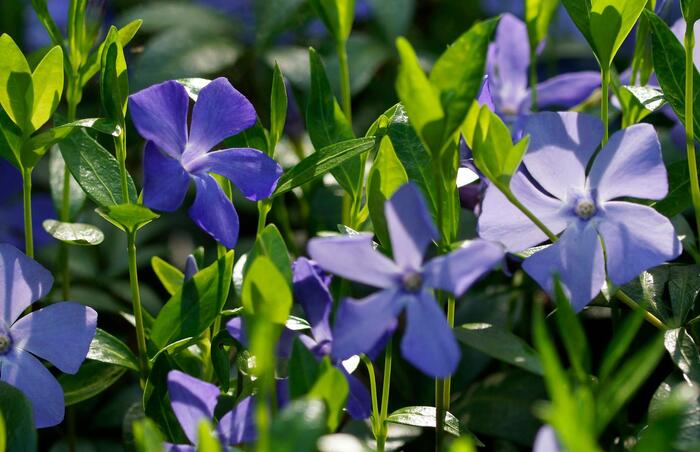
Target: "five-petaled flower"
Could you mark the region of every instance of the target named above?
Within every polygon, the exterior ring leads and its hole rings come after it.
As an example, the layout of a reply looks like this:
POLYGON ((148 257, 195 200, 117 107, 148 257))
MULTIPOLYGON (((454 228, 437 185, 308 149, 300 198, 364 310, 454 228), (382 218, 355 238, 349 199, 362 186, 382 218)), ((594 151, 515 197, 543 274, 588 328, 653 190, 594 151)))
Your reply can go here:
MULTIPOLYGON (((189 441, 194 445, 198 444, 198 434, 199 426, 202 421, 213 421, 220 391, 218 387, 210 383, 203 381, 179 371, 173 370, 168 373, 167 382, 169 396, 173 411, 189 441)), ((249 396, 241 400, 233 409, 222 416, 216 427, 216 434, 222 444, 233 446, 254 441, 257 435, 254 420, 254 409, 255 405, 253 397, 249 396)), ((188 445, 180 445, 166 444, 167 450, 174 452, 184 452, 194 451, 195 447, 188 445)))
POLYGON ((53 284, 53 279, 50 273, 39 264, 8 244, 0 244, 0 315, 0 379, 22 391, 31 403, 36 426, 40 428, 57 425, 63 420, 65 407, 62 387, 51 373, 36 357, 48 361, 61 371, 70 374, 76 373, 85 359, 96 331, 97 313, 92 309, 76 303, 64 302, 53 304, 20 318, 21 313, 34 302, 48 294, 53 284))
POLYGON ((144 159, 144 204, 153 209, 163 211, 174 211, 181 205, 192 180, 196 187, 196 198, 188 213, 196 224, 226 247, 233 248, 238 239, 239 221, 235 208, 211 173, 215 173, 228 179, 249 199, 255 201, 269 197, 273 193, 283 169, 272 159, 259 150, 247 148, 226 149, 208 152, 225 139, 253 126, 256 121, 256 113, 251 103, 224 78, 218 78, 202 89, 192 110, 191 124, 188 131, 189 98, 186 90, 179 82, 169 81, 150 87, 131 96, 129 102, 132 119, 139 133, 147 140, 144 159))
POLYGON ((396 323, 396 319, 405 308, 407 313, 406 330, 401 343, 402 356, 423 372, 431 376, 440 378, 450 376, 455 370, 460 358, 460 350, 442 311, 430 289, 443 290, 460 297, 470 286, 503 258, 503 250, 499 245, 483 240, 469 242, 456 251, 423 263, 424 255, 429 244, 439 237, 421 194, 413 184, 400 187, 384 207, 392 244, 393 261, 372 247, 372 235, 366 234, 344 237, 316 238, 309 242, 309 254, 325 270, 344 278, 383 289, 362 300, 347 299, 343 301, 336 316, 332 354, 335 361, 368 352, 396 323))
MULTIPOLYGON (((662 159, 660 145, 654 128, 648 124, 639 124, 617 132, 599 152, 587 173, 586 169, 603 137, 603 125, 596 117, 574 113, 542 113, 528 117, 524 124, 523 133, 530 136, 530 144, 520 171, 513 177, 510 187, 515 196, 554 234, 563 233, 557 242, 526 259, 523 269, 548 291, 553 291, 553 274, 558 273, 575 309, 581 310, 604 286, 606 274, 615 285, 624 285, 644 270, 675 258, 681 253, 681 247, 670 221, 650 207, 622 200, 626 198, 657 200, 664 198, 668 190, 667 174, 662 159)), ((501 241, 509 251, 518 252, 546 241, 546 235, 507 200, 496 187, 492 186, 487 190, 478 224, 479 234, 482 238, 501 241)))

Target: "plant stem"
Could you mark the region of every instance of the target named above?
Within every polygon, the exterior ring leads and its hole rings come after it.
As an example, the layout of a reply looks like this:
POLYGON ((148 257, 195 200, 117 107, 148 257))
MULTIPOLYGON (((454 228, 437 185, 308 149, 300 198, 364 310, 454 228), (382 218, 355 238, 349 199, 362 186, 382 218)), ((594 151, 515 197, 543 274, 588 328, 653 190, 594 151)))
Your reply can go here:
POLYGON ((117 157, 119 164, 120 178, 120 182, 122 193, 123 203, 127 204, 131 202, 128 189, 128 174, 126 168, 126 160, 127 156, 126 149, 125 127, 122 127, 122 132, 119 137, 114 137, 117 157))
POLYGON ((377 391, 376 376, 374 366, 372 362, 369 357, 363 354, 361 358, 367 369, 369 377, 370 382, 370 386, 372 409, 373 414, 372 421, 373 433, 375 436, 375 440, 378 436, 379 431, 378 426, 378 422, 380 418, 380 412, 378 406, 378 396, 377 391))
MULTIPOLYGON (((447 302, 447 318, 448 324, 452 330, 453 327, 454 329, 455 317, 456 300, 454 296, 450 295, 449 294, 447 302)), ((443 392, 443 404, 446 412, 450 410, 451 400, 451 376, 445 379, 444 387, 443 392)))
POLYGON ((635 301, 624 292, 622 290, 618 290, 615 295, 616 298, 634 310, 639 310, 643 311, 645 320, 649 323, 654 326, 659 330, 664 331, 669 328, 659 319, 647 310, 642 307, 635 301))
POLYGON ((381 410, 378 424, 379 430, 379 434, 376 439, 377 441, 377 451, 382 452, 384 451, 386 442, 388 435, 388 429, 386 421, 388 417, 388 409, 390 390, 391 377, 393 353, 393 341, 390 337, 385 350, 384 372, 382 388, 381 410))
POLYGON ((537 68, 537 50, 536 45, 530 45, 530 56, 529 77, 529 81, 531 96, 531 111, 535 113, 538 109, 538 100, 537 85, 538 81, 537 68))
POLYGON ((31 199, 32 181, 32 169, 22 169, 23 189, 23 199, 24 221, 25 243, 25 254, 29 257, 33 259, 34 255, 33 224, 32 221, 32 203, 31 199))
POLYGON ((604 136, 603 140, 602 145, 606 144, 609 138, 609 96, 610 74, 610 68, 601 66, 601 83, 602 87, 601 104, 601 119, 604 125, 604 136))
POLYGON ((147 354, 143 316, 140 293, 136 255, 136 231, 127 232, 128 248, 128 258, 130 283, 135 324, 137 339, 137 343, 142 383, 144 382, 148 375, 149 369, 149 364, 147 354))
POLYGON ((271 210, 273 202, 272 199, 265 199, 265 200, 257 202, 258 212, 258 219, 256 237, 260 237, 260 236, 265 228, 268 214, 271 210))
POLYGON ((684 39, 685 47, 685 116, 686 150, 689 169, 692 199, 695 213, 697 231, 700 233, 700 185, 698 179, 698 175, 695 148, 694 123, 694 72, 695 72, 693 55, 695 42, 694 31, 694 24, 691 23, 686 25, 686 30, 684 39))
POLYGON ((525 206, 515 197, 508 187, 498 187, 501 191, 511 203, 530 219, 542 232, 544 232, 548 239, 554 242, 557 240, 557 236, 551 231, 525 206))
POLYGON ((341 86, 341 99, 343 111, 349 123, 352 124, 352 104, 351 93, 350 76, 346 43, 341 41, 337 43, 337 50, 340 70, 341 86))
POLYGON ((444 430, 444 422, 446 410, 444 404, 444 400, 445 380, 437 379, 435 389, 436 411, 436 421, 435 444, 435 451, 438 452, 442 451, 443 447, 445 431, 444 430))
MULTIPOLYGON (((61 287, 62 299, 66 300, 70 299, 70 271, 69 267, 70 257, 70 249, 69 244, 61 242, 59 250, 59 266, 61 273, 61 287)), ((63 180, 60 219, 63 222, 71 222, 70 209, 70 182, 72 177, 67 165, 64 162, 63 180)), ((67 119, 69 123, 76 120, 77 112, 78 97, 76 94, 79 89, 75 81, 78 77, 74 74, 69 83, 70 85, 67 94, 67 119)))

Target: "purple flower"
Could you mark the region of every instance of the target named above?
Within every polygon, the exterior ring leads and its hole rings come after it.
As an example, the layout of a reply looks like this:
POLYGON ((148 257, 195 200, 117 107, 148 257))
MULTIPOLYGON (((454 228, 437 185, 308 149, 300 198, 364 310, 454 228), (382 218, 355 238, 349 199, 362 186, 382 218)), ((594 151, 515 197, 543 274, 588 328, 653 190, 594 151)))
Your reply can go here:
MULTIPOLYGON (((525 122, 523 132, 530 135, 530 144, 521 169, 512 179, 510 187, 516 197, 529 209, 555 234, 563 233, 557 242, 525 260, 522 268, 550 293, 553 289, 552 274, 557 272, 568 292, 575 309, 580 310, 601 290, 607 275, 614 284, 621 285, 627 283, 642 271, 677 257, 682 250, 670 221, 650 207, 620 200, 627 197, 656 200, 664 198, 668 190, 667 174, 662 160, 660 145, 654 129, 650 124, 639 124, 620 131, 613 135, 594 160, 588 173, 586 169, 603 137, 603 125, 597 118, 584 114, 551 112, 529 116, 525 122), (605 245, 605 256, 601 242, 605 245)), ((509 251, 520 251, 546 241, 546 235, 507 200, 499 190, 492 186, 487 191, 478 224, 479 234, 483 238, 501 241, 509 251)))
POLYGON ((554 429, 549 425, 544 425, 538 430, 533 447, 533 452, 559 452, 561 448, 554 429))
POLYGON ((407 310, 406 331, 400 344, 403 357, 429 376, 441 378, 451 375, 455 370, 460 358, 460 350, 442 311, 430 289, 445 290, 459 297, 480 277, 503 258, 501 246, 482 240, 476 240, 451 253, 423 263, 424 255, 429 244, 439 237, 422 197, 415 185, 407 184, 399 189, 386 204, 385 210, 393 251, 393 261, 373 248, 371 234, 359 234, 354 236, 311 239, 308 253, 325 270, 347 279, 383 289, 362 300, 344 299, 336 315, 332 354, 334 361, 369 352, 394 324, 402 311, 407 310))
MULTIPOLYGON (((528 69, 530 65, 529 42, 525 23, 511 14, 504 14, 497 28, 495 42, 490 45, 487 69, 489 85, 497 114, 510 122, 516 122, 521 116, 530 113, 531 99, 528 78, 528 69)), ((588 98, 594 90, 601 86, 599 72, 587 71, 563 74, 552 78, 537 85, 538 107, 542 109, 556 107, 573 107, 588 98)))
POLYGON ((37 358, 48 361, 64 373, 73 374, 78 371, 87 354, 96 330, 97 313, 92 309, 76 303, 64 302, 53 304, 20 318, 21 313, 34 302, 48 294, 53 284, 53 279, 50 273, 35 261, 27 257, 16 248, 8 244, 0 244, 0 334, 0 379, 22 391, 31 403, 36 426, 42 428, 57 425, 64 419, 64 397, 62 388, 56 379, 37 358))
MULTIPOLYGON (((293 265, 293 285, 295 298, 301 305, 311 326, 311 335, 300 335, 298 339, 319 359, 328 356, 332 356, 333 338, 329 321, 333 300, 329 290, 330 278, 323 275, 320 269, 316 264, 303 257, 296 260, 293 265)), ((349 363, 345 364, 342 360, 333 359, 333 364, 344 374, 349 386, 349 391, 347 403, 347 411, 353 419, 367 419, 371 413, 371 399, 366 387, 355 377, 350 374, 353 369, 349 363)))
MULTIPOLYGON (((9 243, 23 251, 25 245, 22 194, 22 182, 20 172, 7 162, 0 160, 0 178, 6 188, 0 195, 0 235, 0 243, 9 243)), ((44 230, 42 226, 43 221, 50 218, 57 218, 50 196, 43 194, 32 194, 32 220, 34 235, 34 243, 37 248, 47 245, 53 240, 44 230)))
POLYGON ((255 201, 269 197, 274 191, 283 169, 272 159, 258 150, 247 148, 209 151, 225 139, 251 127, 256 121, 256 113, 249 101, 224 78, 218 78, 202 89, 192 111, 191 124, 188 131, 189 98, 185 88, 175 81, 169 81, 150 87, 131 96, 129 103, 133 121, 140 134, 147 140, 144 161, 144 204, 153 209, 163 211, 175 211, 182 203, 192 180, 195 184, 197 195, 188 213, 198 226, 228 248, 234 248, 238 238, 239 222, 236 210, 217 182, 209 173, 215 173, 228 179, 241 190, 246 198, 255 201))
MULTIPOLYGON (((199 424, 204 420, 213 421, 215 410, 220 392, 219 388, 213 385, 176 370, 168 372, 167 385, 172 408, 186 436, 191 443, 196 445, 198 441, 198 432, 199 424)), ((232 446, 256 440, 256 430, 254 420, 254 400, 250 396, 241 400, 232 410, 221 417, 216 428, 216 433, 222 444, 232 446)), ((167 450, 174 452, 195 451, 194 447, 187 445, 179 445, 167 444, 167 450)))

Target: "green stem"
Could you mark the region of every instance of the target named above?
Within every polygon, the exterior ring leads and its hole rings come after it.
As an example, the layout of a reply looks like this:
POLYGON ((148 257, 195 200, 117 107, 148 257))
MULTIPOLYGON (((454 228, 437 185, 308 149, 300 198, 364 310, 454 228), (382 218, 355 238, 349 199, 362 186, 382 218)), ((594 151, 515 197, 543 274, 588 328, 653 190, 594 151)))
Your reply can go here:
MULTIPOLYGON (((114 138, 117 157, 119 164, 120 178, 120 182, 122 193, 123 203, 127 204, 131 202, 128 189, 128 175, 126 167, 126 160, 127 156, 126 149, 126 140, 125 133, 123 132, 120 136, 114 138)), ((122 132, 125 129, 122 126, 122 132)))
POLYGON ((374 366, 369 357, 365 355, 361 355, 361 359, 367 368, 370 382, 370 388, 372 408, 373 415, 372 416, 372 426, 375 439, 377 439, 379 435, 379 426, 380 414, 378 400, 376 377, 374 366))
POLYGON ((34 244, 33 235, 32 212, 31 189, 32 191, 32 169, 22 169, 23 189, 23 199, 24 221, 25 243, 25 254, 32 259, 34 258, 34 244))
POLYGON ((537 86, 538 82, 537 67, 537 45, 531 45, 530 52, 529 80, 530 89, 531 93, 531 111, 534 112, 538 111, 538 99, 537 86))
POLYGON ((695 213, 697 230, 700 234, 700 187, 698 179, 698 175, 695 148, 694 125, 694 58, 693 60, 695 42, 694 31, 694 24, 686 24, 686 30, 684 39, 685 43, 685 116, 686 150, 689 169, 692 199, 695 213))
POLYGON ((377 451, 382 452, 384 451, 388 434, 388 429, 386 420, 388 417, 388 410, 390 391, 392 365, 393 353, 393 348, 392 339, 390 339, 386 347, 385 352, 384 374, 382 388, 381 410, 379 416, 379 434, 377 437, 377 451))
POLYGON ((530 219, 540 230, 544 232, 548 239, 554 242, 557 240, 557 236, 551 231, 526 207, 517 199, 509 189, 504 189, 500 187, 499 188, 501 191, 511 203, 530 219))
MULTIPOLYGON (((70 257, 70 249, 68 244, 61 242, 59 250, 59 266, 61 273, 61 287, 62 299, 66 300, 70 299, 70 271, 69 267, 70 257)), ((71 222, 70 209, 70 188, 71 174, 67 165, 64 163, 62 194, 60 217, 61 222, 71 222)), ((69 123, 75 121, 77 114, 78 96, 75 94, 79 91, 78 84, 74 80, 78 78, 74 75, 69 82, 69 87, 67 95, 67 119, 69 123)))
POLYGON ((149 369, 149 365, 146 345, 144 324, 139 285, 136 252, 136 232, 127 232, 128 248, 128 260, 130 281, 133 309, 137 339, 137 343, 142 383, 144 382, 148 375, 149 369))
POLYGON ((340 70, 341 84, 341 99, 343 111, 349 123, 352 124, 352 106, 351 91, 350 76, 346 43, 344 42, 337 42, 337 50, 340 70))
MULTIPOLYGON (((450 295, 447 301, 447 320, 449 325, 451 329, 454 328, 455 316, 456 300, 454 296, 450 295)), ((445 379, 443 394, 443 404, 446 411, 449 411, 451 403, 451 375, 445 379)))
POLYGON ((438 452, 442 451, 443 447, 445 433, 444 428, 444 422, 446 410, 444 404, 444 400, 443 396, 445 388, 445 380, 437 379, 435 387, 436 413, 435 451, 438 452))
POLYGON ((258 211, 258 219, 256 237, 260 237, 266 225, 268 215, 271 210, 273 204, 272 199, 266 199, 257 203, 258 211))
POLYGON ((668 328, 663 322, 651 313, 642 307, 635 301, 624 292, 622 290, 618 290, 615 294, 616 298, 634 310, 641 310, 643 313, 646 321, 660 330, 663 331, 667 330, 668 328))
POLYGON ((601 67, 601 83, 602 87, 601 104, 601 119, 604 125, 604 138, 602 144, 605 145, 609 138, 609 98, 610 76, 610 68, 605 68, 601 67))

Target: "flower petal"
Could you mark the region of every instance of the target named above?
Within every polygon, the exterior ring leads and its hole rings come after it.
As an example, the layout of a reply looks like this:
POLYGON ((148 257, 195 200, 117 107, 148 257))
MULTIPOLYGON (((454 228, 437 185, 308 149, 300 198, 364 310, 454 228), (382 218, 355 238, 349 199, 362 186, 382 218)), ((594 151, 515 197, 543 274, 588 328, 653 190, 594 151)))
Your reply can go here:
POLYGON ((651 124, 638 124, 617 132, 610 139, 597 156, 591 168, 589 179, 590 188, 597 189, 599 200, 606 201, 621 197, 631 197, 658 200, 663 199, 668 191, 668 180, 666 170, 662 160, 660 143, 654 128, 651 124))
POLYGON ((147 140, 144 152, 144 176, 143 203, 150 208, 161 211, 171 212, 180 207, 187 193, 190 183, 190 176, 184 169, 179 160, 163 154, 153 142, 147 140))
POLYGON ((457 296, 461 296, 473 283, 489 271, 504 258, 504 251, 502 247, 492 242, 477 239, 449 254, 438 257, 427 263, 423 269, 423 274, 426 286, 450 292, 457 296))
POLYGON ((0 244, 0 319, 9 326, 13 323, 30 304, 48 294, 53 284, 53 278, 50 272, 35 261, 31 259, 14 247, 8 244, 0 244))
POLYGON ((296 300, 302 307, 311 326, 312 334, 315 341, 320 343, 332 340, 332 337, 329 320, 333 302, 329 289, 323 281, 320 274, 320 270, 312 261, 302 257, 293 262, 293 286, 294 296, 296 300))
POLYGON ((248 99, 235 89, 227 79, 222 77, 214 80, 201 90, 193 109, 187 153, 202 154, 212 149, 225 139, 253 126, 257 119, 255 109, 248 99))
POLYGON ((346 371, 342 366, 337 366, 345 376, 349 386, 349 391, 346 406, 349 415, 356 420, 363 420, 369 418, 371 411, 371 396, 365 385, 358 379, 346 371))
POLYGON ((430 293, 424 291, 407 303, 407 326, 401 344, 402 356, 425 374, 437 378, 445 378, 453 374, 459 362, 461 355, 460 349, 443 313, 435 299, 430 293))
POLYGON ((682 249, 671 222, 664 216, 649 207, 627 202, 607 202, 604 206, 604 214, 603 219, 598 226, 598 230, 603 239, 605 245, 608 276, 615 284, 620 285, 627 283, 643 271, 674 259, 680 255, 682 249))
POLYGON ((557 439, 555 430, 549 425, 543 425, 538 431, 535 440, 533 448, 533 452, 559 452, 561 449, 559 443, 557 439))
POLYGON ((309 254, 324 270, 342 277, 346 279, 381 288, 387 288, 395 286, 398 280, 399 270, 395 263, 372 247, 372 236, 368 234, 359 234, 352 236, 333 237, 323 238, 315 238, 309 241, 308 248, 309 254))
POLYGON ((194 174, 200 174, 208 172, 216 173, 229 179, 244 195, 249 200, 256 201, 270 197, 274 191, 283 172, 281 166, 274 160, 256 149, 240 148, 236 149, 229 149, 207 153, 197 158, 187 165, 189 171, 194 174))
POLYGON ((600 292, 605 280, 605 270, 603 252, 597 232, 591 223, 582 225, 572 224, 556 243, 526 259, 522 268, 544 289, 552 295, 553 291, 553 275, 558 274, 575 310, 580 311, 600 292))
POLYGON ((237 341, 245 347, 249 346, 248 345, 246 332, 242 317, 234 317, 226 323, 226 328, 229 334, 237 341))
POLYGON ((233 410, 225 414, 221 419, 217 428, 225 443, 231 446, 254 441, 257 437, 257 433, 254 420, 255 402, 253 398, 249 396, 242 400, 235 406, 233 410))
POLYGON ((91 308, 72 302, 62 302, 53 304, 31 313, 18 320, 10 330, 15 346, 50 362, 63 372, 70 374, 76 373, 85 359, 96 331, 97 317, 97 312, 91 308))
POLYGON ((584 191, 586 179, 586 168, 591 157, 603 138, 603 125, 599 119, 590 115, 567 112, 560 113, 544 112, 527 117, 523 129, 524 134, 530 135, 530 143, 524 159, 525 166, 536 182, 552 195, 565 201, 570 190, 584 191))
POLYGON ((186 436, 193 444, 197 444, 199 423, 203 420, 212 420, 220 391, 215 385, 203 381, 176 370, 169 372, 167 378, 168 392, 173 410, 186 436))
POLYGON ((397 290, 382 290, 361 300, 346 299, 342 301, 337 313, 333 333, 334 340, 332 351, 332 357, 334 362, 370 351, 377 342, 382 339, 387 329, 391 327, 402 309, 405 301, 397 290))
MULTIPOLYGON (((478 220, 478 230, 480 238, 503 243, 508 251, 517 252, 544 242, 547 238, 545 234, 504 196, 494 185, 489 185, 482 203, 482 212, 478 220)), ((517 199, 521 202, 556 235, 565 228, 571 216, 563 210, 564 204, 559 200, 546 195, 533 184, 521 171, 513 176, 510 187, 517 199)))
POLYGON ((189 98, 184 87, 176 81, 166 81, 133 94, 129 99, 129 110, 134 124, 140 135, 147 140, 153 142, 162 150, 173 158, 179 158, 185 149, 187 141, 187 120, 189 104, 189 98))
POLYGON ((197 191, 194 203, 189 210, 189 215, 198 226, 220 243, 229 249, 234 248, 237 242, 239 231, 239 220, 238 215, 231 201, 226 196, 216 180, 208 175, 201 177, 193 177, 197 191))
POLYGON ((423 197, 415 185, 409 183, 401 186, 385 204, 385 213, 391 240, 394 259, 401 269, 418 270, 421 266, 426 249, 431 242, 439 238, 439 234, 434 225, 423 197))
POLYGON ((0 379, 22 391, 32 405, 33 412, 36 428, 43 428, 50 427, 60 424, 63 420, 65 407, 63 389, 53 375, 45 368, 43 364, 29 353, 18 349, 15 349, 0 359, 0 379))
POLYGON ((511 14, 507 13, 502 16, 497 29, 495 41, 489 48, 489 68, 488 73, 494 102, 499 112, 510 114, 516 114, 523 99, 527 96, 528 76, 528 68, 530 64, 528 37, 525 24, 519 19, 511 14))
POLYGON ((537 85, 537 92, 538 106, 543 109, 553 107, 572 108, 589 98, 593 92, 601 86, 600 73, 593 71, 584 71, 580 72, 566 73, 549 79, 537 85))

